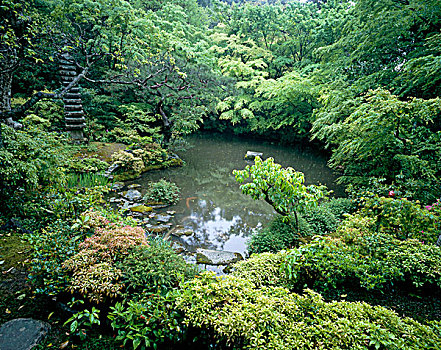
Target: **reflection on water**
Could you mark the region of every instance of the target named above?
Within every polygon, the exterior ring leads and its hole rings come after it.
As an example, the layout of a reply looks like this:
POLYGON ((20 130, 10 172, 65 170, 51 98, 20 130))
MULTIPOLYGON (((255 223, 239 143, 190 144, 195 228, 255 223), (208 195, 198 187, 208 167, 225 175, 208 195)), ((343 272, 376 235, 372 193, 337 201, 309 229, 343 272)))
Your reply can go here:
POLYGON ((162 178, 175 182, 181 189, 181 200, 172 208, 168 208, 176 211, 174 223, 182 225, 196 233, 190 237, 183 237, 179 240, 190 250, 200 247, 210 249, 234 251, 242 253, 246 251, 246 241, 255 230, 268 222, 275 214, 271 206, 262 201, 254 201, 248 196, 242 194, 232 174, 232 169, 243 169, 246 165, 251 163, 244 160, 244 156, 247 150, 263 152, 265 158, 270 156, 285 167, 290 166, 296 170, 304 172, 308 184, 325 184, 335 191, 336 195, 343 195, 342 188, 334 185, 335 177, 330 169, 326 167, 326 159, 319 154, 299 148, 291 148, 268 144, 255 140, 230 136, 224 136, 209 134, 201 134, 187 139, 191 147, 186 152, 177 152, 186 163, 185 167, 162 170, 147 173, 137 182, 146 187, 149 181, 156 181, 162 178))

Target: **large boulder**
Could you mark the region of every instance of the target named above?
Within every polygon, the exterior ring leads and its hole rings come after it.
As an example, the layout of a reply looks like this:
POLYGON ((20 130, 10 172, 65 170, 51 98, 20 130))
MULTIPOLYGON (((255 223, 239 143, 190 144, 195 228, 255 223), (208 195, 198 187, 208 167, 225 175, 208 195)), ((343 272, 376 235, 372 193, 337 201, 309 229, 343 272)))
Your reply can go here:
POLYGON ((226 265, 234 263, 240 260, 243 260, 243 256, 239 253, 235 252, 224 251, 220 251, 204 249, 201 248, 196 250, 196 259, 197 263, 201 264, 216 265, 226 265))
POLYGON ((14 319, 3 324, 0 328, 0 350, 30 350, 36 346, 46 335, 50 329, 50 325, 45 322, 28 318, 21 318, 17 319, 14 319))

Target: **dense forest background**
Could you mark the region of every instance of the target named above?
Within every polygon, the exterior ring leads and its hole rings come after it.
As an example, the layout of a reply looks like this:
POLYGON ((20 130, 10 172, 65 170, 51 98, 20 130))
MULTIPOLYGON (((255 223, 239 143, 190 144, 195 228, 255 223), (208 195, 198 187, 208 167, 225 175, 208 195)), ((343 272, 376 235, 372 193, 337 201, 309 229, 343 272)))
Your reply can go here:
MULTIPOLYGON (((374 178, 401 186, 409 196, 433 200, 432 190, 439 189, 440 153, 439 138, 441 25, 439 1, 236 1, 230 2, 208 1, 34 1, 20 2, 8 0, 2 4, 2 72, 13 75, 11 88, 6 77, 2 81, 2 110, 9 109, 8 90, 16 97, 26 98, 36 91, 53 91, 60 88, 57 57, 64 50, 74 56, 77 66, 86 114, 88 138, 112 142, 130 134, 176 137, 190 133, 200 128, 259 135, 287 142, 315 140, 332 151, 331 166, 342 173, 342 182, 363 185, 374 178)), ((48 102, 36 108, 50 110, 57 109, 56 104, 48 102)), ((61 128, 62 122, 53 120, 51 128, 61 128)))

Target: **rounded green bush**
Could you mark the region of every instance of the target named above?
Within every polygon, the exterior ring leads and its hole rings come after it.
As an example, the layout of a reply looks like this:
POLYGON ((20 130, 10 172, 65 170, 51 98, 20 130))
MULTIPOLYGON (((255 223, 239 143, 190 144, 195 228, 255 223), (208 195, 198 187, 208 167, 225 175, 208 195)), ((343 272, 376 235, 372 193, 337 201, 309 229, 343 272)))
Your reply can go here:
POLYGON ((144 200, 148 202, 157 202, 169 205, 174 204, 179 200, 180 190, 178 186, 174 183, 162 179, 157 182, 150 183, 144 196, 144 200))

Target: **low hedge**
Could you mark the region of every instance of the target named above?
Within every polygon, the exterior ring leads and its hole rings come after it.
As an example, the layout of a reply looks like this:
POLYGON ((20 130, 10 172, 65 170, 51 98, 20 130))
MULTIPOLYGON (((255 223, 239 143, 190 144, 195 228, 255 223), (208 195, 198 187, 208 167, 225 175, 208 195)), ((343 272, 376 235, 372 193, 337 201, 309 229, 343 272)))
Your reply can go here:
POLYGON ((177 307, 184 315, 184 322, 188 325, 212 334, 218 342, 225 343, 235 349, 353 349, 438 349, 441 342, 439 332, 440 322, 435 322, 429 325, 423 325, 409 318, 401 318, 394 312, 379 306, 375 307, 359 302, 325 302, 320 295, 310 290, 305 290, 303 295, 292 293, 282 287, 262 287, 257 289, 255 284, 248 280, 236 276, 218 277, 208 271, 185 285, 176 301, 177 307))

